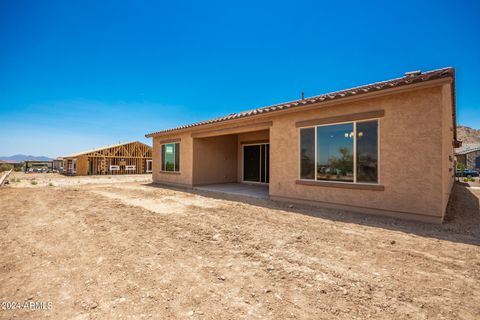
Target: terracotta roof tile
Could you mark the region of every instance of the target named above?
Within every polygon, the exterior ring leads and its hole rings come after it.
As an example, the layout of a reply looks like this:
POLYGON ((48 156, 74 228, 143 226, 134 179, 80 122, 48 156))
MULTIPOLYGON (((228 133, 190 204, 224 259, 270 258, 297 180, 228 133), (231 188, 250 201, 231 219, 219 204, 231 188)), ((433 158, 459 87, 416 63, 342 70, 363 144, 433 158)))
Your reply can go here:
POLYGON ((417 83, 445 78, 454 78, 454 69, 449 67, 421 73, 411 73, 400 78, 389 80, 338 91, 324 94, 307 98, 264 107, 237 113, 233 113, 228 115, 208 120, 185 125, 173 128, 146 134, 147 138, 159 134, 165 134, 176 131, 186 129, 207 125, 245 117, 254 116, 258 114, 271 112, 298 107, 330 100, 339 99, 355 95, 359 95, 371 92, 379 91, 391 88, 404 86, 417 83))

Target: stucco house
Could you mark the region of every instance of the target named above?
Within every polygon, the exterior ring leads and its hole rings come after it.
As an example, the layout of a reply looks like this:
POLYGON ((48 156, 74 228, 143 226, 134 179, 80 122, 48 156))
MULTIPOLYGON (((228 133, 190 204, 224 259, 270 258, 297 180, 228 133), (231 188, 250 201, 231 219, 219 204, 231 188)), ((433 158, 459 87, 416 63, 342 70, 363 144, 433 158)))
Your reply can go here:
POLYGON ((469 144, 464 144, 459 148, 455 150, 456 157, 458 162, 463 164, 467 169, 474 170, 480 170, 480 143, 471 143, 469 144))
POLYGON ((399 78, 229 115, 214 119, 147 134, 153 141, 153 182, 184 187, 192 187, 212 184, 237 183, 265 185, 271 199, 316 204, 326 207, 341 208, 371 214, 377 214, 438 223, 442 223, 454 180, 454 148, 460 145, 456 138, 455 101, 455 79, 453 67, 426 72, 410 72, 399 78))

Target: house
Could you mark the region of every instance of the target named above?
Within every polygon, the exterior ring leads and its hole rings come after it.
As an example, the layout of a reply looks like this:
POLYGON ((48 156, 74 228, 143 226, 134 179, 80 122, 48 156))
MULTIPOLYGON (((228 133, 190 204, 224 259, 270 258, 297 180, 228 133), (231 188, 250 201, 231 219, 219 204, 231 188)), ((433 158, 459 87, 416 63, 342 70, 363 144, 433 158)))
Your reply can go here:
POLYGON ((67 175, 85 176, 86 175, 106 175, 129 174, 140 174, 152 172, 152 148, 144 143, 135 141, 126 143, 108 146, 103 147, 61 157, 63 160, 63 173, 67 175))
POLYGON ((63 173, 63 158, 59 157, 55 158, 57 159, 52 160, 52 169, 57 171, 61 173, 63 173))
POLYGON ((26 172, 39 171, 45 171, 52 170, 53 168, 53 161, 51 160, 25 160, 23 165, 25 173, 26 172))
POLYGON ((476 170, 479 171, 480 169, 480 143, 472 143, 470 144, 465 144, 455 150, 456 157, 458 162, 464 165, 466 169, 476 170))
POLYGON ((153 182, 184 187, 194 187, 213 184, 238 183, 267 186, 270 199, 315 204, 326 207, 439 223, 443 221, 454 179, 454 148, 460 145, 456 138, 455 101, 455 78, 453 67, 426 72, 410 72, 399 78, 229 115, 222 117, 147 134, 153 141, 153 182))

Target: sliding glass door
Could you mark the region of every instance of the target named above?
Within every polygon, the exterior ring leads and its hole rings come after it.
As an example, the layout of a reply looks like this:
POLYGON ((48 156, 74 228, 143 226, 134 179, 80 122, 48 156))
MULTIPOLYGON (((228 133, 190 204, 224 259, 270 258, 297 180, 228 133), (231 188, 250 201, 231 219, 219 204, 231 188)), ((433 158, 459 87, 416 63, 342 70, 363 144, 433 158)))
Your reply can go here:
POLYGON ((254 145, 247 145, 243 146, 243 181, 248 182, 269 183, 269 144, 256 144, 254 145))

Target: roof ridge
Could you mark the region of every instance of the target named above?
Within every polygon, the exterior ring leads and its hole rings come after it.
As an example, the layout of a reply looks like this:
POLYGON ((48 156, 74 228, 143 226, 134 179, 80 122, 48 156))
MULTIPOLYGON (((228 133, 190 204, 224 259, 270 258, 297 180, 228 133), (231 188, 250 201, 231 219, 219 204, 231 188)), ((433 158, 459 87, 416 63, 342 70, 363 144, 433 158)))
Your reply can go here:
MULTIPOLYGON (((379 85, 385 83, 393 81, 398 81, 407 77, 405 75, 400 77, 381 81, 369 83, 370 84, 361 85, 345 89, 343 89, 332 91, 325 93, 317 95, 306 97, 302 99, 293 100, 277 104, 274 104, 254 109, 251 110, 253 110, 266 108, 273 107, 280 105, 292 103, 304 100, 307 100, 317 98, 334 94, 345 91, 353 90, 357 90, 362 88, 371 86, 375 85, 379 85)), ((428 74, 433 72, 437 72, 449 70, 453 70, 455 68, 451 67, 447 67, 443 68, 435 69, 423 72, 420 75, 428 74)))
POLYGON ((71 154, 63 156, 60 157, 64 158, 68 158, 85 154, 110 148, 116 147, 133 143, 140 143, 147 146, 152 147, 148 145, 147 144, 137 140, 132 140, 134 141, 129 141, 127 142, 109 145, 101 147, 94 148, 71 154))
POLYGON ((146 134, 146 138, 157 134, 168 133, 184 129, 236 119, 260 114, 285 109, 322 102, 328 99, 329 100, 337 99, 349 96, 387 89, 435 79, 449 77, 454 77, 454 67, 445 67, 415 74, 407 75, 396 78, 367 84, 345 89, 335 91, 291 101, 256 108, 210 119, 194 123, 183 125, 168 129, 146 134))

